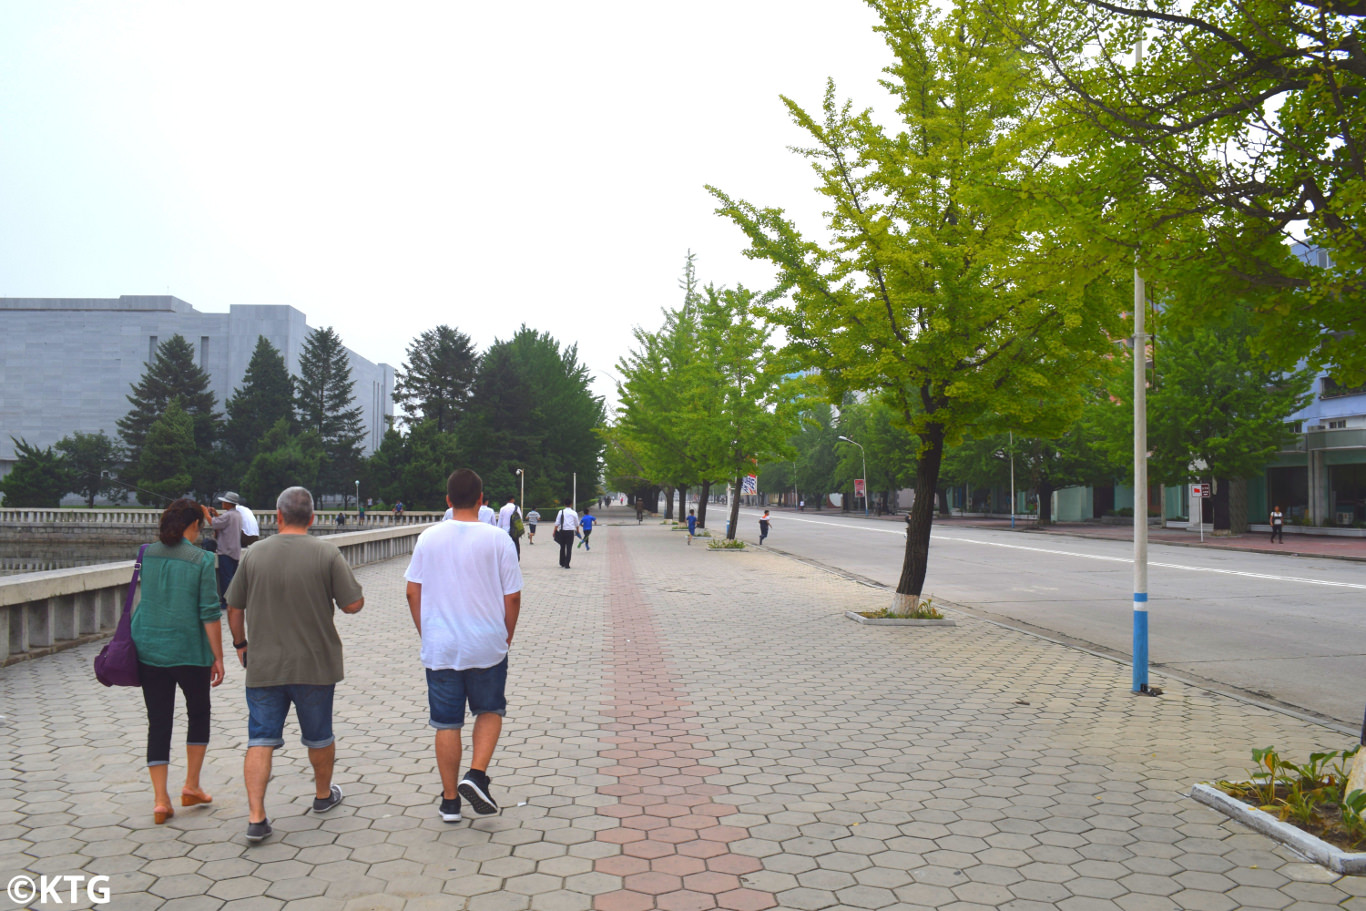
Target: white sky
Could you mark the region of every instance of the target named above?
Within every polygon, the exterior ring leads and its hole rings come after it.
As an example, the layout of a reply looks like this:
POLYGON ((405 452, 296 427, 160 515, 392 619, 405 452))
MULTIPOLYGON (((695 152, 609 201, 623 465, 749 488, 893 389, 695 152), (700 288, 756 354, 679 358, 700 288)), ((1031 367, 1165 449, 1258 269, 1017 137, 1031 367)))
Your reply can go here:
POLYGON ((288 304, 304 312, 314 327, 330 325, 361 355, 400 367, 415 335, 445 322, 469 334, 481 349, 526 323, 578 348, 611 404, 615 361, 629 348, 631 324, 657 327, 659 307, 677 305, 684 256, 692 248, 703 282, 764 287, 770 270, 744 259, 739 229, 716 216, 706 182, 757 204, 784 207, 814 229, 822 209, 807 165, 785 147, 803 142, 777 97, 781 92, 818 112, 827 75, 860 106, 887 107, 876 82, 889 56, 859 0, 698 0, 692 3, 355 3, 0 0, 0 296, 69 297, 172 293, 208 313, 235 304, 288 304))

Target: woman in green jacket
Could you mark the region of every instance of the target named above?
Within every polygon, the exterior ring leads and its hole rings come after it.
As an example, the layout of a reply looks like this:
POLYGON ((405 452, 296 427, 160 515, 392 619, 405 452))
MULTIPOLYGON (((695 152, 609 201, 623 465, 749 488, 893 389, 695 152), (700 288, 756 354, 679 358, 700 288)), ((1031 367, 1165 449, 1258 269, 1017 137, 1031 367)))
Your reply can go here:
POLYGON ((171 503, 161 515, 158 542, 149 546, 142 557, 141 596, 132 618, 132 635, 138 654, 141 686, 148 715, 147 763, 155 794, 154 821, 160 825, 174 814, 167 788, 170 747, 177 686, 185 696, 189 728, 186 742, 187 770, 181 800, 183 807, 211 803, 212 797, 202 790, 199 779, 210 734, 210 689, 221 684, 224 674, 220 619, 221 613, 213 555, 196 546, 205 513, 200 504, 183 497, 171 503))

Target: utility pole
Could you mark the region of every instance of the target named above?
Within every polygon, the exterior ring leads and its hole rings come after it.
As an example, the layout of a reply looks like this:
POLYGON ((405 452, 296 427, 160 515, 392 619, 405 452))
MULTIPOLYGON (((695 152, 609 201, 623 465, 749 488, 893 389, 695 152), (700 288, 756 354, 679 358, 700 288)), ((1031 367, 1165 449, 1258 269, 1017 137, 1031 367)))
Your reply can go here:
MULTIPOLYGON (((1136 251, 1134 275, 1134 331, 1132 352, 1134 365, 1134 511, 1133 626, 1133 650, 1132 689, 1135 693, 1148 691, 1148 546, 1147 501, 1148 474, 1147 467, 1146 356, 1147 337, 1145 331, 1146 293, 1143 279, 1138 269, 1138 255, 1136 251)), ((1141 64, 1143 53, 1141 36, 1135 48, 1135 69, 1141 64)))

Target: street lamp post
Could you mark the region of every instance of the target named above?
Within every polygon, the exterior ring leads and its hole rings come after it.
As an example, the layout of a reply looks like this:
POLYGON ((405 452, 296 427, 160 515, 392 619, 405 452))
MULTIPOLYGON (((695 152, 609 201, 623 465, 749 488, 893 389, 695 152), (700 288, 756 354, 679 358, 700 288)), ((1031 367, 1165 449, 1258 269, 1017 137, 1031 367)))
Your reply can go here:
POLYGON ((521 468, 517 468, 516 473, 519 477, 519 499, 518 504, 520 509, 524 512, 525 508, 524 496, 525 482, 524 470, 521 468))
POLYGON ((363 518, 363 513, 361 512, 361 508, 359 492, 359 488, 360 484, 359 480, 355 480, 355 494, 357 503, 358 517, 358 525, 360 524, 363 518))
POLYGON ((866 453, 862 445, 845 436, 839 436, 839 440, 847 442, 856 446, 860 449, 862 462, 864 491, 863 496, 865 503, 865 516, 869 515, 868 498, 868 491, 867 487, 868 483, 866 468, 866 453))

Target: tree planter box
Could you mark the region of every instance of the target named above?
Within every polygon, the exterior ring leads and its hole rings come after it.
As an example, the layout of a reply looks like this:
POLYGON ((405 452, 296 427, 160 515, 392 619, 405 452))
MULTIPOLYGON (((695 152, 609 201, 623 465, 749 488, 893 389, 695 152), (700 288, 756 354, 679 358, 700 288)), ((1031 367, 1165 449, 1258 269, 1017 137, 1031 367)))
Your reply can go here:
POLYGON ((844 616, 858 623, 866 625, 893 626, 912 626, 931 627, 956 626, 956 621, 949 619, 885 618, 868 618, 859 613, 852 611, 846 611, 844 616))
POLYGON ((705 548, 708 552, 715 553, 745 553, 749 552, 749 548, 740 548, 712 547, 708 546, 705 548))
POLYGON ((1339 874, 1356 875, 1366 874, 1366 853, 1348 853, 1258 808, 1250 806, 1211 785, 1195 784, 1189 795, 1196 800, 1284 844, 1305 857, 1339 874))

